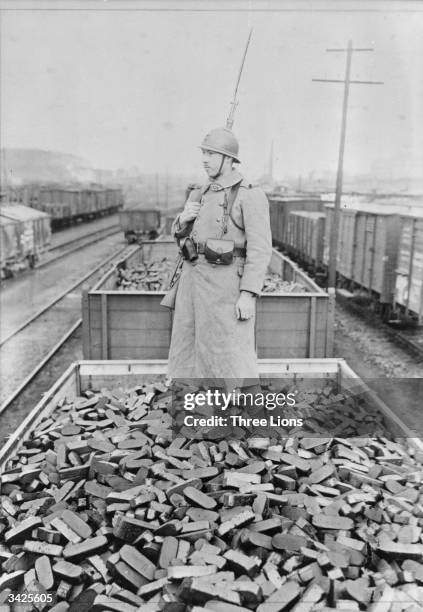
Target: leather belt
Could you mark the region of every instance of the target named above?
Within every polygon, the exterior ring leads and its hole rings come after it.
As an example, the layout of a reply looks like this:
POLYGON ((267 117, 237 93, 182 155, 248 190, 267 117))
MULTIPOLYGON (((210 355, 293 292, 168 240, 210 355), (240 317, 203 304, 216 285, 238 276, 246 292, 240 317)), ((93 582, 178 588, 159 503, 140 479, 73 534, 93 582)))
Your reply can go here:
MULTIPOLYGON (((234 257, 240 257, 245 258, 246 256, 246 248, 236 247, 235 246, 233 253, 234 257)), ((205 243, 195 243, 196 245, 197 250, 198 254, 204 254, 205 250, 205 243)))

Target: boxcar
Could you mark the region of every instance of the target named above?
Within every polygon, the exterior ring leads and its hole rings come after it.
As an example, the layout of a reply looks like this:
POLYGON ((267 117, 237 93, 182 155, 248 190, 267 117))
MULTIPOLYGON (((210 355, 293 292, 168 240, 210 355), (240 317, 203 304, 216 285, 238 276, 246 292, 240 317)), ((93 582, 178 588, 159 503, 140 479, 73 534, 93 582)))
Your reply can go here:
POLYGON ((286 235, 286 249, 290 255, 315 270, 321 267, 323 263, 325 216, 324 212, 293 211, 288 214, 288 227, 286 235))
MULTIPOLYGON (((374 204, 369 204, 360 208, 341 209, 337 256, 337 272, 352 290, 357 286, 377 295, 381 304, 392 304, 395 290, 395 277, 401 222, 398 208, 374 204)), ((329 262, 329 244, 334 212, 333 206, 326 205, 326 216, 324 260, 326 266, 329 262)))
POLYGON ((48 249, 51 239, 50 218, 46 213, 18 204, 14 204, 10 206, 4 205, 0 206, 0 257, 3 276, 7 276, 21 267, 32 266, 48 249))
MULTIPOLYGON (((106 274, 93 289, 83 294, 83 350, 85 359, 142 359, 167 358, 172 328, 172 312, 160 306, 160 302, 166 292, 160 291, 116 291, 117 267, 134 265, 142 261, 160 260, 165 257, 175 259, 177 252, 174 241, 153 241, 144 243, 106 274)), ((334 298, 320 288, 287 257, 273 251, 270 271, 280 273, 283 279, 296 282, 306 288, 308 292, 298 293, 264 293, 257 303, 256 330, 256 345, 259 358, 280 358, 327 357, 332 355, 334 298)))
POLYGON ((401 218, 401 231, 399 244, 398 263, 396 271, 395 288, 395 304, 407 315, 411 315, 419 325, 423 324, 423 212, 417 212, 413 215, 401 218))
POLYGON ((294 196, 272 194, 268 194, 273 244, 279 247, 285 248, 287 243, 288 226, 289 214, 293 211, 323 212, 324 208, 324 203, 320 196, 309 195, 308 197, 303 195, 294 196))

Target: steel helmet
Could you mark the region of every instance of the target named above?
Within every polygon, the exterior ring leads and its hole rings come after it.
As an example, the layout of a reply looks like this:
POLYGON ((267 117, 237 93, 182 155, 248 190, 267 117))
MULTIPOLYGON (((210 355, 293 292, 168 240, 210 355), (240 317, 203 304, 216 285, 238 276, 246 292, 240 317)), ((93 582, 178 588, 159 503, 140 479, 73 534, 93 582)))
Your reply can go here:
POLYGON ((200 147, 203 150, 208 150, 229 156, 239 163, 241 162, 238 158, 239 144, 231 130, 222 127, 213 129, 206 135, 200 147))

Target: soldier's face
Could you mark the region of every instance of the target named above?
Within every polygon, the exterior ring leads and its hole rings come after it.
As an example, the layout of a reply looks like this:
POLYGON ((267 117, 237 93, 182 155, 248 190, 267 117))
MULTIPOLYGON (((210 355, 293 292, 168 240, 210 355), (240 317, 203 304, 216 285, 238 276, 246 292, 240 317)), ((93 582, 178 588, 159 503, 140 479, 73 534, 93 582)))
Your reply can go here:
POLYGON ((222 169, 222 160, 224 156, 222 154, 207 150, 202 150, 202 160, 203 166, 208 176, 211 178, 217 177, 220 173, 222 169))

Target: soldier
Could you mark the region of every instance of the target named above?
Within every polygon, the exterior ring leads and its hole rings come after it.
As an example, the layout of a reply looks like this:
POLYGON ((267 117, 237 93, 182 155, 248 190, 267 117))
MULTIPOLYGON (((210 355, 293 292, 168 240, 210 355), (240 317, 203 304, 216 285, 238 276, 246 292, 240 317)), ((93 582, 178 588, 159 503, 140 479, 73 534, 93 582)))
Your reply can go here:
POLYGON ((204 167, 209 179, 203 188, 192 190, 183 210, 175 220, 172 230, 182 249, 184 260, 177 290, 172 336, 169 357, 169 377, 173 379, 181 378, 223 380, 225 387, 239 388, 256 384, 258 380, 258 370, 255 349, 255 321, 256 299, 260 293, 271 254, 271 236, 268 201, 262 189, 251 186, 232 165, 238 162, 238 142, 233 133, 224 127, 210 130, 201 144, 204 167))

